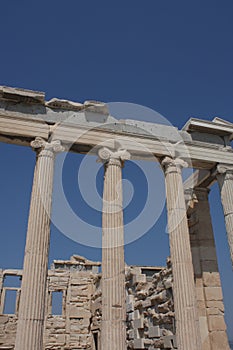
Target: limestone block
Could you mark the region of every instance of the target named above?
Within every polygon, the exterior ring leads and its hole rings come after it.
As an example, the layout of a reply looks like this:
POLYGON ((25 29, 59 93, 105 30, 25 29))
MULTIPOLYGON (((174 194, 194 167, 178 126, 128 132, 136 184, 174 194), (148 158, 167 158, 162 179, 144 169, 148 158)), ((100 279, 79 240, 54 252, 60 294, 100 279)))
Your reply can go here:
POLYGON ((143 308, 147 308, 151 306, 151 300, 147 298, 147 299, 142 302, 142 306, 143 308))
POLYGON ((82 307, 71 306, 69 310, 69 318, 90 318, 91 316, 91 312, 88 310, 87 310, 82 307))
POLYGON ((198 287, 202 287, 203 289, 203 281, 202 277, 195 277, 195 286, 198 287))
POLYGON ((139 333, 140 330, 135 328, 134 331, 134 337, 132 338, 136 339, 140 338, 140 331, 139 333))
POLYGON ((217 308, 207 308, 206 311, 207 311, 207 315, 219 315, 223 316, 224 313, 220 310, 217 308))
MULTIPOLYGON (((167 294, 166 290, 161 291, 159 294, 158 294, 154 296, 153 295, 153 299, 159 302, 165 302, 167 299, 167 294)), ((152 301, 152 298, 151 299, 152 301)))
POLYGON ((197 300, 203 301, 205 300, 203 287, 196 287, 196 296, 197 300))
POLYGON ((210 338, 212 347, 211 350, 230 350, 230 349, 227 337, 225 331, 214 331, 210 333, 210 338))
POLYGON ((159 305, 158 306, 158 311, 161 313, 166 313, 170 311, 172 306, 172 302, 173 301, 169 300, 168 301, 159 305))
POLYGON ((198 314, 200 316, 206 316, 206 308, 205 301, 201 300, 197 300, 198 314))
POLYGON ((68 277, 69 279, 70 275, 70 272, 65 270, 53 269, 49 270, 48 271, 48 275, 49 277, 53 276, 58 277, 68 277))
POLYGON ((134 301, 134 295, 127 295, 126 298, 126 303, 133 303, 134 301))
POLYGON ((203 272, 203 282, 205 287, 220 287, 221 285, 220 277, 219 272, 203 272))
POLYGON ((218 301, 223 299, 222 292, 222 291, 221 287, 206 287, 204 288, 205 292, 206 300, 211 301, 211 300, 215 301, 214 300, 218 301))
POLYGON ((77 272, 76 274, 76 278, 71 278, 70 283, 72 284, 70 285, 75 285, 86 286, 87 284, 92 282, 90 278, 81 277, 81 272, 79 272, 77 277, 77 272))
POLYGON ((192 255, 192 259, 194 271, 195 275, 201 275, 201 266, 200 262, 199 247, 192 247, 191 249, 192 255))
POLYGON ((134 348, 135 349, 144 349, 145 348, 144 345, 144 340, 139 338, 140 339, 134 339, 134 344, 133 342, 134 348))
POLYGON ((66 335, 64 334, 53 334, 49 336, 49 343, 53 343, 52 342, 56 343, 56 345, 65 345, 66 341, 66 335))
POLYGON ((137 275, 141 273, 141 268, 138 266, 133 266, 132 265, 131 270, 132 275, 137 275))
POLYGON ((210 338, 208 338, 210 337, 206 338, 204 342, 200 345, 202 345, 202 348, 200 349, 205 350, 212 350, 212 347, 210 342, 210 338))
POLYGON ((101 297, 97 298, 94 302, 91 303, 91 311, 94 312, 96 310, 101 308, 102 302, 101 297))
POLYGON ((50 284, 58 284, 60 286, 64 284, 65 285, 67 285, 69 281, 68 277, 52 276, 50 278, 50 284))
POLYGON ((134 328, 139 329, 143 329, 144 327, 144 320, 142 317, 138 319, 134 319, 133 322, 133 324, 134 328))
POLYGON ((88 326, 87 328, 85 325, 75 324, 72 323, 70 326, 70 332, 73 333, 84 334, 88 334, 89 332, 88 326))
POLYGON ((133 285, 137 284, 138 283, 146 283, 146 275, 144 274, 136 274, 138 275, 133 275, 133 285))
POLYGON ((140 318, 140 314, 139 310, 135 310, 134 313, 134 319, 136 319, 140 318))
POLYGON ((90 323, 90 318, 81 318, 77 319, 72 319, 72 324, 77 324, 81 327, 89 327, 90 323))
POLYGON ((127 303, 126 306, 126 312, 128 313, 133 311, 134 310, 134 306, 133 303, 127 303))
POLYGON ((208 339, 209 332, 208 329, 208 325, 207 318, 206 316, 202 316, 200 317, 199 318, 200 329, 201 335, 201 341, 203 345, 208 339))
POLYGON ((88 279, 82 278, 81 279, 80 275, 74 272, 72 272, 70 276, 70 283, 71 289, 73 286, 80 285, 86 285, 88 283, 88 279))
POLYGON ((1 98, 7 98, 13 101, 17 101, 17 102, 21 101, 23 102, 36 104, 39 103, 44 103, 45 94, 44 92, 34 91, 26 89, 10 87, 2 86, 0 88, 0 94, 1 98))
POLYGON ((167 335, 169 336, 165 336, 163 337, 164 343, 164 347, 166 350, 166 348, 170 349, 177 348, 176 337, 173 335, 167 335))
POLYGON ((128 321, 132 321, 134 318, 134 312, 129 312, 128 315, 128 321))
POLYGON ((202 246, 198 249, 200 249, 200 256, 201 260, 208 260, 212 261, 210 260, 216 261, 217 257, 216 256, 216 251, 215 247, 202 246))
POLYGON ((224 305, 222 301, 208 301, 206 302, 207 308, 217 308, 222 312, 224 312, 224 305))
POLYGON ((160 337, 160 330, 159 326, 152 326, 154 327, 149 327, 149 338, 155 338, 160 337))
POLYGON ((168 278, 168 279, 164 281, 164 285, 166 289, 172 288, 172 278, 168 278))
POLYGON ((12 323, 7 323, 6 326, 6 332, 9 333, 14 332, 12 333, 16 332, 16 324, 12 323))
POLYGON ((52 326, 54 329, 58 329, 65 328, 66 326, 65 320, 54 319, 53 323, 52 321, 52 326))
POLYGON ((134 329, 133 331, 132 329, 128 331, 128 335, 129 339, 134 339, 134 329))
POLYGON ((226 330, 226 326, 225 321, 223 316, 214 315, 210 315, 209 318, 209 330, 212 331, 224 331, 226 330))
POLYGON ((84 345, 86 349, 87 348, 89 347, 87 345, 90 341, 91 340, 89 335, 85 335, 77 334, 72 333, 71 335, 70 333, 70 342, 74 342, 74 341, 78 343, 77 345, 84 345))
POLYGON ((89 295, 88 290, 86 286, 85 287, 79 288, 80 287, 76 288, 72 288, 71 291, 71 298, 74 297, 74 298, 78 296, 88 297, 88 293, 89 295))
POLYGON ((99 271, 99 266, 92 266, 92 272, 93 274, 97 274, 99 271))
POLYGON ((142 308, 142 302, 143 301, 139 300, 135 302, 134 307, 135 309, 139 309, 142 308))
POLYGON ((0 315, 0 324, 5 324, 9 321, 9 317, 4 315, 0 315))
POLYGON ((218 266, 217 261, 211 260, 204 260, 201 262, 202 270, 202 271, 215 272, 219 271, 218 270, 218 266))

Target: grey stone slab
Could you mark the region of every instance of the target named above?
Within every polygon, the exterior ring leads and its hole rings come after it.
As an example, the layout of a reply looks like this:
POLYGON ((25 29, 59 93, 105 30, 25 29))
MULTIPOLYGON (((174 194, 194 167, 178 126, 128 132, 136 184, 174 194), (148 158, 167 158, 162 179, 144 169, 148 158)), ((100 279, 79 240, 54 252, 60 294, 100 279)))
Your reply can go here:
POLYGON ((158 326, 151 326, 153 327, 149 327, 149 338, 156 338, 160 337, 160 327, 158 326))
POLYGON ((133 322, 134 328, 139 329, 143 329, 144 327, 144 320, 142 317, 138 319, 134 319, 133 322))
POLYGON ((144 344, 144 340, 142 339, 134 339, 134 344, 133 342, 134 348, 135 349, 145 349, 144 344))

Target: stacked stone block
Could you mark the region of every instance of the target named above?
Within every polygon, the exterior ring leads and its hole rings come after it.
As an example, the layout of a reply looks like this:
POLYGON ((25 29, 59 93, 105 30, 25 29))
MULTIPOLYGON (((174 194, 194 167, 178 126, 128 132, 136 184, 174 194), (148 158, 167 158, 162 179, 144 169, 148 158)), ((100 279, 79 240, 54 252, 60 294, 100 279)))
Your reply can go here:
POLYGON ((175 326, 174 310, 172 290, 172 273, 170 259, 168 259, 167 266, 166 268, 156 268, 128 267, 126 276, 127 304, 127 331, 128 349, 147 349, 151 350, 168 349, 176 349, 175 326))

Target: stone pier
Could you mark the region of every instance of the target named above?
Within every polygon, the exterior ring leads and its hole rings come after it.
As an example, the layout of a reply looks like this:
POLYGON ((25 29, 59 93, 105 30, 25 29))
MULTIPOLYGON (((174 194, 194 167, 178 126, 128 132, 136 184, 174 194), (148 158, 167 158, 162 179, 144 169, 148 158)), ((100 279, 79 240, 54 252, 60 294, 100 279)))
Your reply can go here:
POLYGON ((170 250, 173 273, 173 286, 174 302, 176 318, 176 332, 178 347, 179 350, 201 350, 200 333, 198 319, 195 287, 194 280, 194 275, 191 252, 184 194, 181 168, 188 166, 182 159, 173 159, 169 157, 164 157, 162 164, 165 174, 165 178, 167 202, 168 226, 170 245, 170 250))
POLYGON ((126 350, 126 328, 125 273, 124 250, 124 234, 123 221, 122 198, 122 168, 124 161, 131 157, 127 151, 119 149, 115 153, 106 148, 101 148, 98 153, 100 158, 104 163, 105 168, 103 200, 103 209, 102 224, 103 228, 102 243, 102 313, 101 336, 101 350, 109 349, 114 350, 126 350))
POLYGON ((37 151, 37 157, 34 175, 27 234, 24 261, 23 273, 17 331, 16 337, 15 350, 43 350, 43 339, 44 317, 45 303, 46 283, 48 267, 48 261, 50 234, 50 221, 53 181, 55 152, 63 151, 60 141, 53 141, 50 143, 40 138, 36 138, 30 145, 37 151))
POLYGON ((186 191, 187 196, 192 200, 189 201, 188 216, 189 228, 195 280, 197 300, 199 320, 201 334, 202 350, 229 350, 229 346, 226 331, 226 326, 224 318, 224 309, 222 292, 220 276, 219 272, 211 217, 208 197, 210 189, 202 187, 196 187, 190 191, 186 191))
POLYGON ((233 166, 230 166, 226 164, 219 164, 217 167, 217 178, 219 185, 221 195, 221 199, 224 213, 225 220, 225 224, 226 228, 230 253, 232 264, 233 266, 233 166))

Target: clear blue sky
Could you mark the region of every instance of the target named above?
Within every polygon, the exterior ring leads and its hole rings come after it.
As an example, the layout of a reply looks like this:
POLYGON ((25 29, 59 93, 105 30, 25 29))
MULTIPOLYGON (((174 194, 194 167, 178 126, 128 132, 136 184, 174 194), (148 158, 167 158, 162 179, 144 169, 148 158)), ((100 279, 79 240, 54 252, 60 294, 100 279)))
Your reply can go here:
MULTIPOLYGON (((47 99, 58 97, 81 102, 90 99, 112 102, 118 101, 136 103, 156 110, 168 119, 172 124, 181 128, 191 116, 208 119, 219 116, 233 122, 233 44, 232 40, 233 28, 233 4, 231 0, 219 1, 215 0, 197 1, 160 1, 156 0, 138 1, 79 1, 75 0, 61 1, 10 1, 1 2, 0 25, 1 33, 0 84, 44 91, 47 99)), ((0 155, 2 167, 0 174, 1 202, 1 229, 0 266, 4 268, 8 267, 21 268, 22 264, 35 154, 30 149, 0 144, 0 155)), ((218 187, 214 186, 210 195, 211 207, 226 308, 229 338, 233 339, 233 303, 232 299, 233 277, 227 245, 222 211, 219 198, 218 187)), ((126 262, 130 264, 160 265, 165 263, 165 257, 169 255, 165 210, 157 222, 144 236, 133 243, 126 246, 126 262)), ((66 160, 63 177, 65 192, 70 203, 75 212, 87 221, 97 225, 101 225, 101 214, 89 208, 82 199, 77 184, 77 172, 83 156, 71 154, 66 160)), ((101 259, 100 250, 75 243, 66 237, 52 225, 50 262, 55 258, 67 258, 74 253, 86 256, 91 259, 101 259)), ((125 218, 127 222, 137 215, 146 199, 142 196, 147 189, 146 182, 138 168, 129 162, 124 169, 124 177, 136 185, 140 184, 140 188, 135 191, 133 201, 125 210, 125 218)), ((97 177, 97 187, 101 194, 103 172, 100 170, 97 177)))

